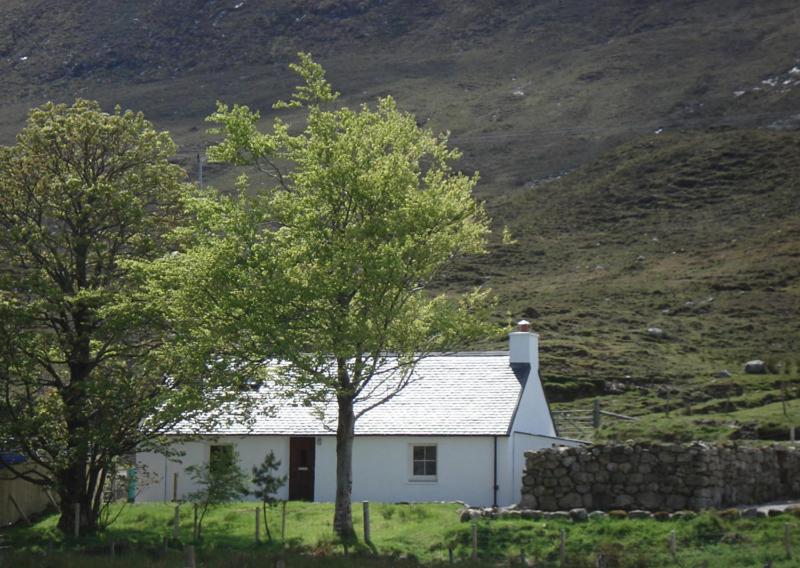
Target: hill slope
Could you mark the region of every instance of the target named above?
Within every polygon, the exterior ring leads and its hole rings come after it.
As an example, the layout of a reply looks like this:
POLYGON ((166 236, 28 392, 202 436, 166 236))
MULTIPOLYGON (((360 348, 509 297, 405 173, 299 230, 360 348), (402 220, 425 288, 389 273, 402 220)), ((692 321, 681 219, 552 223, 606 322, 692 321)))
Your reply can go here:
MULTIPOLYGON (((509 246, 498 245, 492 256, 456 275, 486 281, 500 292, 513 314, 524 313, 545 336, 542 366, 552 400, 573 400, 584 396, 617 394, 606 403, 626 413, 639 414, 665 409, 665 398, 673 397, 672 407, 700 403, 709 412, 746 410, 787 398, 800 399, 800 254, 800 133, 763 130, 727 130, 649 135, 621 147, 565 177, 496 202, 495 216, 506 219, 518 242, 509 246), (744 377, 742 371, 745 361, 766 359, 772 375, 744 377), (732 379, 714 377, 726 368, 735 374, 732 379)), ((800 426, 800 404, 794 399, 787 419, 782 405, 772 406, 761 419, 770 423, 792 421, 800 426)), ((676 436, 674 421, 663 427, 676 436)), ((579 400, 570 407, 586 408, 588 404, 579 400)), ((725 426, 733 436, 741 429, 725 426)))
POLYGON ((202 119, 212 111, 215 99, 246 103, 268 112, 273 101, 286 95, 293 81, 285 66, 298 49, 312 51, 327 68, 334 84, 351 102, 389 93, 436 130, 452 130, 454 142, 465 150, 464 167, 483 172, 483 195, 503 193, 572 168, 634 134, 662 128, 730 124, 753 126, 788 120, 798 112, 800 76, 790 74, 800 56, 796 42, 800 6, 792 0, 753 3, 748 0, 615 0, 587 3, 582 0, 460 2, 456 0, 341 0, 308 4, 294 0, 149 0, 110 3, 97 0, 8 0, 0 4, 0 97, 0 142, 9 142, 29 106, 51 99, 69 100, 78 95, 142 110, 160 126, 173 131, 188 155, 204 144, 202 119))
MULTIPOLYGON (((314 52, 348 105, 389 93, 431 129, 452 131, 452 141, 464 151, 461 168, 481 171, 479 191, 499 229, 508 224, 518 244, 494 243, 491 256, 470 261, 444 277, 443 288, 489 283, 500 294, 501 318, 525 315, 542 334, 542 365, 552 399, 585 408, 585 397, 601 395, 612 408, 637 415, 666 410, 664 399, 704 406, 704 412, 744 412, 743 417, 687 418, 714 422, 710 427, 654 419, 654 432, 621 429, 607 434, 673 436, 676 429, 707 437, 738 435, 782 419, 782 382, 790 382, 789 395, 796 397, 800 346, 800 261, 800 133, 800 5, 794 0, 611 0, 591 3, 579 0, 461 2, 456 0, 345 0, 310 3, 293 0, 143 0, 136 2, 85 0, 5 0, 0 13, 0 143, 11 143, 29 108, 48 100, 71 101, 76 95, 141 110, 160 127, 169 129, 181 146, 179 159, 188 169, 210 141, 203 122, 217 99, 248 104, 269 116, 271 102, 286 97, 295 81, 286 68, 298 49, 314 52), (767 357, 777 374, 755 379, 737 375, 724 384, 710 377, 724 367, 738 373, 744 360, 767 357)), ((206 176, 224 188, 230 172, 210 167, 206 176)))

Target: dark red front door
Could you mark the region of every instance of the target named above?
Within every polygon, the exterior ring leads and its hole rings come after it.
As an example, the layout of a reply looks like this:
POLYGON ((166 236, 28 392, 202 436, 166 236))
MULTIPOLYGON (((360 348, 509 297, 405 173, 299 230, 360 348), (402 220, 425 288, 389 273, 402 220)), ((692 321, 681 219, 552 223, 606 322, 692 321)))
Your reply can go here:
POLYGON ((301 500, 314 501, 314 495, 315 437, 291 437, 290 442, 289 500, 301 500))

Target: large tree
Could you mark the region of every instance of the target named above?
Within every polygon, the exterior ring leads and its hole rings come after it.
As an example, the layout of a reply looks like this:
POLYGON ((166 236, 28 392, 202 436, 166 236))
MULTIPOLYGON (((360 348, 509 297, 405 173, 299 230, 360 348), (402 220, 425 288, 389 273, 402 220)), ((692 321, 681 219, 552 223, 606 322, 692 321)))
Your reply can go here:
POLYGON ((177 330, 169 327, 165 316, 126 266, 127 262, 159 258, 167 250, 164 237, 183 217, 183 205, 192 191, 181 168, 169 162, 176 148, 167 133, 154 130, 141 114, 128 111, 102 112, 97 103, 80 99, 71 106, 50 103, 32 111, 14 146, 0 148, 0 448, 19 451, 29 458, 25 465, 8 465, 11 470, 28 481, 54 489, 60 498, 60 528, 70 535, 74 527, 74 504, 80 504, 80 532, 98 529, 104 486, 116 459, 152 441, 179 420, 205 409, 212 399, 205 394, 218 391, 209 366, 203 363, 201 338, 193 338, 191 349, 182 347, 177 330))
POLYGON ((227 330, 228 344, 250 363, 273 355, 288 363, 281 378, 289 383, 289 392, 323 404, 335 402, 337 451, 335 529, 341 537, 351 537, 352 450, 356 420, 364 413, 395 396, 413 378, 412 369, 420 357, 435 350, 446 350, 487 333, 488 326, 482 311, 486 293, 435 296, 425 289, 437 272, 457 256, 483 252, 488 220, 471 194, 477 178, 454 171, 450 165, 460 154, 447 146, 447 140, 419 127, 413 115, 399 111, 391 97, 380 98, 375 107, 331 108, 338 95, 325 80, 323 69, 304 53, 292 68, 305 80, 288 102, 276 103, 276 108, 296 108, 305 114, 305 125, 299 132, 277 118, 268 132, 259 131, 259 114, 243 106, 220 106, 210 118, 224 139, 208 151, 211 160, 256 168, 273 181, 255 193, 243 177, 237 194, 196 204, 201 223, 194 227, 195 246, 178 257, 163 260, 162 275, 171 273, 172 290, 179 290, 185 309, 199 310, 227 330))

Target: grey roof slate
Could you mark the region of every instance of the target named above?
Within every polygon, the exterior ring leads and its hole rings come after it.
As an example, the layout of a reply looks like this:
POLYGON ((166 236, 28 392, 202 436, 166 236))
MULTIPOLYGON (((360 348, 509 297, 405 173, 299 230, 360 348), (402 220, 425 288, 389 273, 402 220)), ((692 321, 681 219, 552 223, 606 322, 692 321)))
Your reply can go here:
MULTIPOLYGON (((356 423, 356 435, 507 435, 517 407, 527 373, 510 367, 507 351, 429 356, 418 363, 411 383, 392 399, 366 412, 356 423)), ((249 395, 257 398, 256 410, 251 416, 250 424, 240 420, 232 420, 230 424, 208 431, 199 431, 188 423, 179 428, 179 432, 215 435, 330 435, 335 433, 337 412, 335 401, 313 407, 295 401, 279 399, 268 387, 249 395), (273 412, 265 412, 271 405, 273 412)), ((356 402, 357 412, 369 402, 356 402)))

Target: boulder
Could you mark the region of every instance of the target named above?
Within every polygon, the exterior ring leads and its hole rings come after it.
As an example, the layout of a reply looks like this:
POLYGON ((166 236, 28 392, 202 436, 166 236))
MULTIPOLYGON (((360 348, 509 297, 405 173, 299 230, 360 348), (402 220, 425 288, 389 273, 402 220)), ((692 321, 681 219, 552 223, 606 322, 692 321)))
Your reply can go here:
POLYGON ((681 510, 683 511, 678 511, 672 514, 672 519, 679 520, 689 520, 694 519, 697 515, 695 512, 687 510, 681 510))
POLYGON ((628 519, 650 519, 654 516, 650 511, 640 510, 633 510, 628 513, 628 519))
POLYGON ((584 522, 588 520, 588 511, 584 508, 574 508, 569 511, 570 518, 575 522, 584 522))
POLYGON ((765 362, 761 360, 751 360, 746 363, 744 367, 744 372, 748 374, 766 374, 767 370, 765 362))

